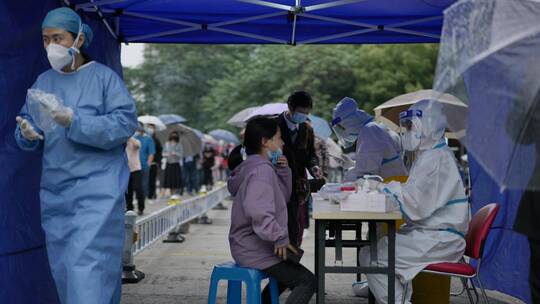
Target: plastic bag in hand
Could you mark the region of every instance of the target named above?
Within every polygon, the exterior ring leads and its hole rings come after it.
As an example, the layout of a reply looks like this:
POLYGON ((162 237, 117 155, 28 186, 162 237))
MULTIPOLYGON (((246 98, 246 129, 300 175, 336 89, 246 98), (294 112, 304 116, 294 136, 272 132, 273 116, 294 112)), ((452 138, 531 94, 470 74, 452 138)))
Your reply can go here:
POLYGON ((46 133, 53 131, 58 125, 53 118, 51 113, 63 107, 63 103, 61 99, 54 94, 48 93, 38 89, 29 89, 27 93, 27 103, 28 112, 32 119, 39 129, 46 133))

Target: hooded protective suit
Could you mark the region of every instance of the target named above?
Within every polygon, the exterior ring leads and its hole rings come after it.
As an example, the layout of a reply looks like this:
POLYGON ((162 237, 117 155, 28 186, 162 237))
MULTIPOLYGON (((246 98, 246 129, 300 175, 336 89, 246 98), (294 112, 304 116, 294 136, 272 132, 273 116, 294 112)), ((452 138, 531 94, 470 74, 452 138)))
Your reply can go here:
POLYGON ((333 113, 333 118, 332 125, 339 139, 342 144, 352 143, 357 139, 356 154, 356 163, 355 167, 346 172, 344 177, 344 181, 355 181, 365 175, 379 175, 385 179, 390 177, 407 175, 407 171, 400 157, 400 152, 399 145, 394 141, 389 133, 377 123, 373 122, 373 118, 368 114, 358 108, 356 101, 348 97, 344 97, 336 106, 333 113))
MULTIPOLYGON (((411 169, 407 183, 403 184, 393 182, 381 188, 402 212, 406 222, 396 235, 396 303, 401 303, 405 285, 411 281, 419 272, 429 264, 441 262, 457 262, 463 255, 465 248, 464 236, 468 231, 469 213, 468 199, 465 195, 463 183, 453 154, 446 145, 443 137, 446 124, 439 102, 419 101, 408 110, 418 114, 411 117, 412 128, 404 137, 404 147, 411 147, 419 153, 411 169)), ((387 303, 387 276, 379 274, 367 274, 368 284, 379 303, 387 303)), ((387 257, 388 239, 385 237, 378 241, 378 264, 387 266, 387 257)), ((362 265, 370 264, 369 248, 365 247, 359 252, 362 265)), ((408 284, 407 293, 407 304, 412 293, 412 284, 408 284)))

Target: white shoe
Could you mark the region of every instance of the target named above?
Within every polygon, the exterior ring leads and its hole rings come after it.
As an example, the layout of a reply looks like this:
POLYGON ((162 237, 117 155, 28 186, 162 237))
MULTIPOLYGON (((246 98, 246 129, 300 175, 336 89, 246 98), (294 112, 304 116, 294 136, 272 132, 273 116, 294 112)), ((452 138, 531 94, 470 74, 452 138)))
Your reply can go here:
POLYGON ((352 285, 353 293, 358 297, 367 298, 369 295, 369 289, 368 282, 366 281, 357 281, 359 282, 354 282, 352 285))

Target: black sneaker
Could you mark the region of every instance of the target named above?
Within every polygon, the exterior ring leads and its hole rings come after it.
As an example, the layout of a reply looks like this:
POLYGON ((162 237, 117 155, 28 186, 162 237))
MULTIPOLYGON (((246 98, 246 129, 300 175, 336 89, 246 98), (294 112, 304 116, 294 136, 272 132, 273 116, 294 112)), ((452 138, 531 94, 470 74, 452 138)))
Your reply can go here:
POLYGON ((141 216, 145 213, 142 211, 138 211, 138 215, 141 216))

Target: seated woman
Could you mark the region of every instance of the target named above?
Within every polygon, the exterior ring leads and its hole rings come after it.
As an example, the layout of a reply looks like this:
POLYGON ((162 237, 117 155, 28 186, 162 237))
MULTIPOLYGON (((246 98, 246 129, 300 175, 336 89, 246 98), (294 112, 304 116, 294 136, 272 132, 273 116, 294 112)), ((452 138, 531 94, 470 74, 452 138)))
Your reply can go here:
MULTIPOLYGON (((395 203, 396 209, 400 209, 406 222, 396 235, 396 294, 395 303, 401 303, 404 296, 408 304, 412 291, 412 279, 429 264, 444 262, 457 262, 463 255, 465 248, 465 235, 468 231, 469 211, 468 201, 454 155, 445 143, 444 134, 446 126, 446 120, 440 103, 423 100, 414 105, 407 111, 400 114, 401 123, 405 130, 402 141, 404 150, 417 153, 406 183, 402 184, 394 182, 387 185, 369 180, 370 188, 382 191, 395 203)), ((380 274, 367 274, 369 288, 373 293, 378 303, 387 304, 387 276, 380 274)), ((378 241, 378 264, 384 266, 388 265, 387 250, 389 240, 385 237, 378 241)), ((361 264, 367 266, 370 262, 369 247, 363 247, 360 253, 361 264)), ((362 289, 368 291, 365 284, 362 289)))
MULTIPOLYGON (((233 198, 229 239, 230 247, 233 258, 239 266, 260 269, 278 280, 280 293, 287 288, 293 290, 285 303, 294 304, 308 303, 316 290, 316 280, 314 275, 306 268, 300 264, 291 260, 291 255, 298 255, 297 249, 289 243, 287 220, 288 220, 287 205, 292 189, 292 175, 287 160, 282 154, 281 149, 283 145, 279 128, 275 120, 267 118, 258 118, 248 122, 245 133, 244 144, 247 156, 233 171, 228 181, 228 188, 233 198)), ((263 303, 271 303, 269 285, 262 292, 263 303)))

